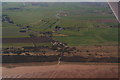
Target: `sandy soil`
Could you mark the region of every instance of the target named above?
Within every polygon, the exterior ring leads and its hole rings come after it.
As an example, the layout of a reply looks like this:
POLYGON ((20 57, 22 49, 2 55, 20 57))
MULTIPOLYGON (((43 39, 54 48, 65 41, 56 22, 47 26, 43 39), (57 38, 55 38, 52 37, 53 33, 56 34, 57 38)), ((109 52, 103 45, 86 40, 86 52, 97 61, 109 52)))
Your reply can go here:
POLYGON ((71 64, 67 63, 69 64, 52 65, 36 66, 23 66, 14 68, 10 68, 2 67, 2 70, 3 78, 117 78, 118 76, 118 64, 116 63, 103 63, 105 64, 101 63, 81 63, 77 64, 73 63, 75 64, 69 63, 71 64))

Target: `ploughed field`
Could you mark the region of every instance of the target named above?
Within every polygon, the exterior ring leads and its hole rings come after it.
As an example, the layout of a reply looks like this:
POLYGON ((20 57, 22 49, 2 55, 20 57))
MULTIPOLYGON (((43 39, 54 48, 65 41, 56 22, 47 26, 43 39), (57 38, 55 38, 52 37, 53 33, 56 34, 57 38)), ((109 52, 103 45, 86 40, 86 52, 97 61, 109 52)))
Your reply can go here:
POLYGON ((30 65, 28 66, 20 66, 20 64, 8 64, 12 66, 19 65, 16 67, 12 67, 6 68, 5 66, 9 66, 3 64, 4 66, 2 69, 3 80, 5 79, 3 78, 13 78, 11 79, 15 78, 19 79, 20 78, 118 78, 118 64, 110 63, 64 63, 66 64, 62 63, 61 64, 61 65, 54 64, 48 65, 42 65, 42 63, 31 63, 27 65, 30 65), (36 66, 34 65, 36 64, 39 66, 36 66), (35 66, 29 66, 31 65, 33 65, 35 66))

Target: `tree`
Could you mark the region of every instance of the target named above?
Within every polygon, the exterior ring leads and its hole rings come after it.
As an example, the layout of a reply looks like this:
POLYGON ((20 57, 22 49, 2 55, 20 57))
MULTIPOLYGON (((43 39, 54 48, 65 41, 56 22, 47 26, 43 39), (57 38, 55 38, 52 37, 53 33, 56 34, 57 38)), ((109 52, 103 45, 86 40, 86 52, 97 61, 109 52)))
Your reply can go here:
POLYGON ((63 57, 65 52, 66 52, 70 54, 72 53, 74 55, 73 53, 76 53, 77 51, 77 49, 75 47, 71 47, 67 46, 67 43, 62 43, 58 41, 53 41, 51 42, 53 46, 52 45, 52 49, 58 51, 56 52, 60 52, 61 53, 57 56, 59 56, 58 60, 58 64, 60 64, 61 58, 63 57))

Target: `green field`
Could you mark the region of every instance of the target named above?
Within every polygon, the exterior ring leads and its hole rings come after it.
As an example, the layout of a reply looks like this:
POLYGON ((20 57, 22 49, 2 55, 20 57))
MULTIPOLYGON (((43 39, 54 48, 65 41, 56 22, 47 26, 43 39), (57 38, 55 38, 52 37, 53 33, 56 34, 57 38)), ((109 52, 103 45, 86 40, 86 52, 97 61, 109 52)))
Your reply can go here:
MULTIPOLYGON (((113 45, 117 44, 118 40, 118 30, 119 29, 115 28, 118 24, 117 25, 116 19, 112 12, 107 3, 25 3, 25 5, 22 3, 13 2, 9 2, 7 3, 3 3, 3 15, 7 15, 13 20, 15 24, 11 24, 7 22, 3 22, 2 29, 3 27, 3 38, 12 38, 29 37, 28 34, 34 32, 35 32, 35 34, 39 35, 39 32, 51 31, 56 27, 54 26, 59 26, 63 28, 73 28, 70 30, 63 30, 56 33, 54 34, 62 34, 67 36, 53 36, 53 39, 64 42, 69 43, 67 44, 71 46, 88 45, 93 45, 97 44, 108 45, 113 45), (26 33, 22 33, 18 32, 24 27, 28 25, 31 26, 31 31, 26 30, 28 31, 26 33), (23 25, 20 27, 16 26, 16 24, 18 24, 23 25), (18 8, 19 9, 14 9, 14 8, 18 8), (99 28, 95 27, 98 26, 99 26, 99 28), (57 15, 58 13, 59 15, 59 16, 57 15), (112 28, 110 27, 111 25, 112 27, 112 28)), ((7 43, 2 45, 8 46, 12 45, 17 46, 31 46, 31 44, 19 44, 21 43, 15 44, 14 43, 8 44, 7 43)))
POLYGON ((69 44, 73 46, 78 45, 98 45, 96 44, 108 45, 117 44, 118 40, 118 31, 117 30, 119 29, 113 28, 103 28, 97 29, 99 28, 94 28, 92 29, 93 28, 87 29, 77 32, 78 31, 62 31, 59 33, 63 33, 69 36, 65 36, 59 37, 60 36, 54 37, 54 38, 58 40, 63 42, 67 42, 69 44))

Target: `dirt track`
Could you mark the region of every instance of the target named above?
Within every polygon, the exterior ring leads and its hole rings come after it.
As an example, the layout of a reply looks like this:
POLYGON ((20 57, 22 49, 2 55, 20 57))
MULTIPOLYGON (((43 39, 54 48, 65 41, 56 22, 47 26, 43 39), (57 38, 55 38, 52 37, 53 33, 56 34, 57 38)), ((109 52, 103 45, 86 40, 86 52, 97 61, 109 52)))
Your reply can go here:
POLYGON ((118 67, 117 63, 113 64, 114 63, 108 63, 110 64, 106 63, 102 64, 102 63, 97 64, 89 63, 90 64, 84 63, 79 63, 77 64, 68 64, 56 65, 40 66, 36 66, 26 67, 28 66, 24 67, 26 66, 22 67, 10 68, 6 68, 4 67, 2 68, 3 72, 3 78, 117 78, 118 76, 118 67))

